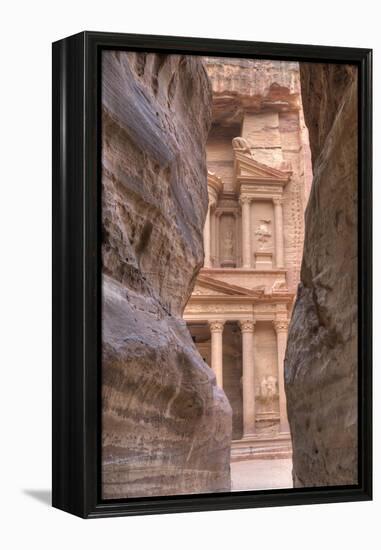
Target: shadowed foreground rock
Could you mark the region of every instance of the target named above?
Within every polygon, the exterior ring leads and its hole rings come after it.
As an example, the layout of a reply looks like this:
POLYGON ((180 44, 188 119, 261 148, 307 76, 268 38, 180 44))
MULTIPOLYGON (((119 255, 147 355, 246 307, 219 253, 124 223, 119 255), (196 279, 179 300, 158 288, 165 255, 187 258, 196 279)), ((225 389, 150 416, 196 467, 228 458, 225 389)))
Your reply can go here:
POLYGON ((103 498, 111 498, 230 490, 230 470, 231 408, 223 392, 216 386, 214 374, 198 353, 181 316, 203 261, 202 231, 207 207, 205 145, 211 118, 211 90, 205 71, 197 58, 148 54, 105 52, 103 59, 103 251, 103 498))
POLYGON ((319 486, 353 484, 357 483, 357 222, 357 75, 355 67, 340 65, 301 64, 301 86, 306 123, 309 129, 314 178, 311 194, 305 217, 305 242, 300 285, 291 323, 285 362, 285 377, 288 411, 293 443, 293 473, 295 486, 319 486))

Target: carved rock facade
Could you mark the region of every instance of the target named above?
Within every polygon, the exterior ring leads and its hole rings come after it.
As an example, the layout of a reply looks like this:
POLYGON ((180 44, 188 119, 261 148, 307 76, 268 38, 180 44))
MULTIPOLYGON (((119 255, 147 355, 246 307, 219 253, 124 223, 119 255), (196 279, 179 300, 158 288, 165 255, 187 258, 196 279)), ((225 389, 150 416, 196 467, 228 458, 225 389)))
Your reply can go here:
POLYGON ((208 203, 206 177, 205 148, 211 117, 211 92, 208 78, 199 59, 186 56, 110 52, 103 53, 103 251, 103 479, 103 498, 111 498, 230 490, 231 408, 223 392, 216 385, 215 376, 197 352, 181 315, 193 288, 195 278, 203 261, 202 231, 208 203))
POLYGON ((286 392, 293 447, 293 473, 295 486, 321 486, 357 483, 357 237, 357 76, 355 67, 340 65, 301 64, 301 85, 306 122, 309 129, 314 175, 312 190, 306 213, 306 232, 300 285, 290 327, 285 364, 286 392))
POLYGON ((206 147, 207 153, 209 207, 204 228, 205 261, 184 315, 201 355, 216 373, 217 382, 226 392, 233 409, 232 460, 257 457, 288 458, 292 454, 284 391, 283 362, 287 336, 287 327, 298 282, 303 245, 304 229, 303 216, 312 178, 309 154, 308 133, 305 126, 302 108, 298 63, 239 59, 205 58, 204 63, 213 88, 213 119, 206 147))

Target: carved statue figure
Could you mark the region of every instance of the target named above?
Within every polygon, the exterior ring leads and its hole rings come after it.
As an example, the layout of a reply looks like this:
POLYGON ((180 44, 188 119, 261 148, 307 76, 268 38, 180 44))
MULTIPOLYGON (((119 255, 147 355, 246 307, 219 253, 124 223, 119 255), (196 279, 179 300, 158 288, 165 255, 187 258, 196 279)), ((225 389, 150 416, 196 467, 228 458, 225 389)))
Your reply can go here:
POLYGON ((250 156, 251 156, 251 150, 249 144, 245 138, 239 137, 235 137, 232 141, 232 146, 234 150, 239 151, 250 156))
POLYGON ((269 402, 273 399, 278 395, 277 385, 277 381, 276 377, 270 375, 270 376, 265 377, 261 380, 260 387, 260 396, 265 402, 269 402))

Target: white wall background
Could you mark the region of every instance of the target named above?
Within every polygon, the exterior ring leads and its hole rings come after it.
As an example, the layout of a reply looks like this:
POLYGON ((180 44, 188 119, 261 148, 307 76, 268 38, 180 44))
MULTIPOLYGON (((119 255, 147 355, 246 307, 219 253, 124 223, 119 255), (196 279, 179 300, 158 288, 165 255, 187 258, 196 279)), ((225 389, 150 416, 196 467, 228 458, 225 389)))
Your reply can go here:
MULTIPOLYGON (((50 487, 51 405, 51 116, 51 42, 82 30, 111 31, 350 46, 375 48, 376 98, 380 93, 380 33, 377 3, 371 0, 338 2, 323 0, 275 0, 264 2, 242 0, 238 2, 195 0, 188 2, 164 0, 127 1, 107 0, 15 1, 3 3, 1 22, 0 109, 1 171, 0 214, 1 257, 0 284, 1 339, 0 418, 1 423, 0 540, 3 548, 90 548, 188 549, 277 548, 293 549, 376 548, 380 539, 379 529, 381 508, 377 488, 379 477, 376 469, 376 500, 372 503, 357 503, 111 519, 84 521, 53 509, 43 502, 50 487), (41 491, 37 500, 27 491, 41 491)), ((380 209, 380 190, 376 183, 381 160, 378 154, 375 159, 375 207, 380 209)), ((380 150, 380 116, 375 117, 375 151, 380 150)), ((380 242, 380 211, 375 219, 375 243, 380 242)), ((380 278, 380 259, 377 253, 375 260, 375 280, 380 278)), ((375 407, 376 430, 381 409, 379 401, 375 407)), ((376 463, 380 458, 379 436, 376 440, 376 463)), ((375 316, 376 338, 380 317, 379 309, 375 316)), ((379 347, 376 341, 375 367, 378 367, 379 347)), ((380 305, 380 291, 375 289, 376 304, 380 305)), ((376 385, 380 379, 376 372, 376 385)))

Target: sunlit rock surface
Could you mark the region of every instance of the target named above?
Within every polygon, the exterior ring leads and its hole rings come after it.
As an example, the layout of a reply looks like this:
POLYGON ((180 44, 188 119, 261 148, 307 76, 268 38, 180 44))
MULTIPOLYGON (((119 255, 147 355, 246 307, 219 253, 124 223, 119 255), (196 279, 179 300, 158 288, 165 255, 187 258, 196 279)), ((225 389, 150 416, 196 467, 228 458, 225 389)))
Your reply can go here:
POLYGON ((301 281, 290 327, 285 365, 285 376, 288 411, 293 443, 293 473, 295 486, 325 486, 357 483, 357 369, 357 150, 357 74, 355 68, 341 65, 301 64, 301 84, 305 118, 309 130, 314 176, 313 184, 305 219, 305 243, 301 274, 301 281))
POLYGON ((216 386, 214 374, 198 354, 181 315, 193 288, 195 279, 203 261, 202 233, 207 205, 205 146, 211 119, 211 89, 206 73, 199 59, 175 55, 141 54, 109 51, 103 54, 102 94, 103 112, 102 242, 103 272, 103 472, 102 476, 103 498, 112 498, 230 490, 231 408, 223 392, 216 386))

